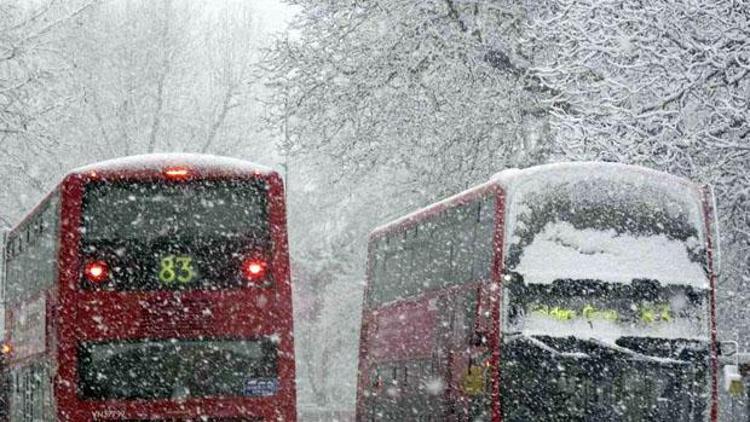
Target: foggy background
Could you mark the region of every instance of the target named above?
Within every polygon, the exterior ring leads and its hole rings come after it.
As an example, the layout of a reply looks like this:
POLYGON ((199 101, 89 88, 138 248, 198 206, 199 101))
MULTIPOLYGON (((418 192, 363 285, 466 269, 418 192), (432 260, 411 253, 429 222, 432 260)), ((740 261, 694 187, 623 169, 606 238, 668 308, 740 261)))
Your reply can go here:
POLYGON ((295 301, 299 404, 307 408, 352 409, 356 382, 356 359, 367 232, 381 223, 485 180, 500 169, 566 160, 604 160, 642 165, 715 185, 721 219, 722 270, 719 290, 720 338, 736 340, 748 348, 748 283, 750 279, 750 18, 749 4, 731 1, 640 2, 636 1, 582 3, 571 0, 511 1, 450 0, 361 2, 297 0, 288 5, 273 1, 101 0, 3 0, 0 9, 0 228, 10 228, 73 167, 104 159, 149 152, 201 152, 241 158, 274 167, 286 176, 295 301))

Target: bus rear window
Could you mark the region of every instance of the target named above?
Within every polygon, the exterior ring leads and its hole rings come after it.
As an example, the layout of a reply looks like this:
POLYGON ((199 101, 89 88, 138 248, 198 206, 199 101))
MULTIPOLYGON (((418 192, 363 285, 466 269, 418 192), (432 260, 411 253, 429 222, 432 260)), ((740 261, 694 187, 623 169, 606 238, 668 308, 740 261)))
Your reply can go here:
POLYGON ((79 394, 83 398, 96 400, 179 399, 213 397, 272 396, 278 390, 277 365, 277 346, 272 340, 266 338, 258 340, 167 340, 123 341, 97 343, 82 343, 78 349, 79 394))
POLYGON ((245 283, 241 270, 244 260, 253 259, 267 262, 270 245, 269 228, 267 218, 267 187, 263 181, 194 181, 177 183, 159 182, 96 182, 88 185, 84 194, 82 237, 82 284, 84 288, 99 288, 113 290, 159 290, 227 288, 245 283), (95 283, 86 278, 83 273, 86 263, 94 262, 106 266, 106 278, 95 283))

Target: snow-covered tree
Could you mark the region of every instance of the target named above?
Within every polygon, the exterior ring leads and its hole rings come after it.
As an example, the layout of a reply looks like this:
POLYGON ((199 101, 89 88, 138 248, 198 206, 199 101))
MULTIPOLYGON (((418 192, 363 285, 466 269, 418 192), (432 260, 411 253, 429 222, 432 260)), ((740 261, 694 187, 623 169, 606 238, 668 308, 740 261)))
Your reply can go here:
POLYGON ((289 153, 311 152, 337 158, 339 176, 366 177, 373 169, 386 167, 407 173, 413 181, 423 186, 439 187, 439 194, 453 191, 509 163, 534 163, 544 157, 547 145, 542 142, 545 133, 544 116, 531 80, 509 60, 505 41, 519 36, 513 12, 482 1, 459 2, 437 0, 420 2, 391 1, 372 3, 341 1, 326 2, 300 1, 301 17, 292 36, 280 40, 272 53, 267 66, 277 93, 273 101, 275 124, 285 122, 289 153))
MULTIPOLYGON (((43 1, 30 3, 16 2, 3 2, 0 6, 0 169, 0 174, 4 179, 6 186, 21 187, 11 194, 10 189, 3 189, 0 201, 4 206, 0 216, 0 227, 10 225, 10 209, 28 206, 28 197, 36 198, 46 189, 45 176, 37 171, 37 158, 48 154, 59 143, 50 129, 69 105, 75 94, 67 83, 69 73, 59 41, 83 14, 95 5, 95 1, 84 0, 70 2, 43 1)), ((56 162, 54 157, 48 157, 52 163, 56 162)))
POLYGON ((68 0, 39 2, 39 9, 13 2, 6 2, 7 35, 5 39, 10 56, 0 70, 6 72, 7 93, 14 98, 7 106, 6 131, 0 146, 0 175, 11 187, 0 192, 0 224, 7 228, 67 171, 83 164, 119 156, 158 151, 208 152, 236 156, 258 162, 273 163, 276 159, 273 142, 260 132, 261 109, 254 97, 259 87, 252 64, 266 35, 251 3, 228 0, 223 2, 174 0, 110 2, 68 0))

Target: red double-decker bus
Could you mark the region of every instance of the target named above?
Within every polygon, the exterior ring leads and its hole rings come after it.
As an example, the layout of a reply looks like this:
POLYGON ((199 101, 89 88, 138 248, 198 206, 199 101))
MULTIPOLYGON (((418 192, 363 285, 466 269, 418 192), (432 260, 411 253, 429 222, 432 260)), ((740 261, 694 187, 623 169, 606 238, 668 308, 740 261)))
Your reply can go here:
POLYGON ((713 195, 709 187, 645 168, 609 163, 562 163, 501 172, 488 182, 378 228, 370 235, 366 293, 363 308, 358 374, 357 421, 702 421, 718 419, 715 301, 717 241, 713 195))
POLYGON ((283 184, 277 173, 241 160, 188 154, 138 156, 91 165, 71 172, 6 238, 6 340, 8 344, 9 421, 171 420, 242 421, 295 421, 295 374, 292 326, 292 308, 283 184))

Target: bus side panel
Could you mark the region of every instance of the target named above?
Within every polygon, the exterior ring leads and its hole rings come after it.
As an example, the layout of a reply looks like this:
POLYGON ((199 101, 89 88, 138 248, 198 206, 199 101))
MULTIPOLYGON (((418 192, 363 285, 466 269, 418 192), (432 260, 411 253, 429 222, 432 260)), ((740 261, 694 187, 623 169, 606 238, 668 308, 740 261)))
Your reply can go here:
POLYGON ((356 420, 360 421, 364 420, 364 402, 365 386, 372 382, 369 378, 367 359, 369 347, 367 340, 369 339, 370 321, 367 305, 372 278, 374 250, 373 243, 373 238, 371 237, 368 242, 368 250, 366 266, 365 285, 361 315, 361 324, 358 355, 357 385, 355 409, 356 420))
POLYGON ((59 342, 57 329, 58 325, 58 316, 59 280, 60 276, 58 263, 61 246, 61 223, 62 199, 59 186, 54 201, 53 212, 50 216, 50 223, 54 229, 54 248, 52 256, 53 281, 49 289, 46 293, 47 298, 45 311, 46 315, 45 334, 46 347, 45 374, 46 390, 44 415, 46 420, 55 420, 57 416, 57 402, 54 388, 57 372, 57 351, 59 342))
POLYGON ((711 363, 711 394, 710 417, 712 422, 718 421, 719 415, 719 410, 718 374, 719 370, 718 355, 718 343, 716 313, 716 296, 717 278, 715 258, 719 247, 719 238, 714 239, 713 236, 718 236, 718 229, 716 229, 717 210, 715 208, 715 202, 712 190, 709 186, 704 186, 702 192, 704 220, 706 233, 707 268, 708 268, 710 280, 710 319, 711 363))
POLYGON ((493 327, 492 316, 484 312, 497 304, 498 292, 491 288, 496 210, 495 188, 490 185, 456 197, 449 203, 429 209, 409 220, 410 225, 400 224, 370 238, 369 247, 367 280, 360 338, 357 408, 357 420, 471 420, 489 416, 489 369, 491 332, 496 331, 493 327), (375 251, 381 241, 390 244, 383 253, 375 251), (379 293, 373 292, 373 283, 385 283, 376 289, 379 293), (411 251, 399 257, 401 250, 411 251), (381 258, 387 263, 375 262, 381 258), (395 256, 387 253, 396 250, 395 256), (379 301, 385 304, 372 306, 379 301), (409 247, 407 242, 417 242, 409 247))
POLYGON ((3 305, 3 314, 0 320, 0 332, 2 332, 1 338, 4 343, 6 341, 7 333, 5 325, 7 318, 5 314, 7 310, 5 306, 6 302, 6 246, 7 231, 0 231, 0 301, 3 305))
POLYGON ((78 251, 80 238, 81 208, 82 203, 83 181, 79 175, 71 175, 65 178, 61 186, 61 196, 60 249, 58 255, 58 302, 56 311, 57 325, 56 329, 59 341, 56 352, 57 370, 54 387, 54 394, 58 405, 57 410, 57 421, 84 420, 81 410, 73 407, 77 403, 76 388, 77 372, 76 368, 75 321, 76 321, 74 295, 79 276, 78 272, 79 264, 78 251))
MULTIPOLYGON (((2 324, 2 335, 1 339, 4 346, 8 340, 7 336, 8 334, 6 323, 10 317, 8 308, 6 305, 6 247, 7 231, 3 230, 0 234, 0 301, 3 305, 0 324, 2 324)), ((10 374, 7 363, 9 357, 5 354, 0 354, 0 422, 7 422, 9 417, 9 407, 10 389, 12 385, 10 381, 10 374)))
POLYGON ((492 420, 496 422, 502 422, 501 391, 501 380, 500 365, 502 357, 501 353, 502 319, 503 312, 502 277, 504 270, 505 213, 506 199, 504 190, 498 186, 496 197, 495 212, 495 224, 493 242, 492 278, 490 286, 490 299, 489 303, 493 329, 490 334, 489 346, 492 352, 490 363, 492 420))
POLYGON ((52 391, 54 368, 51 357, 54 350, 55 338, 49 330, 53 317, 50 313, 50 304, 54 302, 57 277, 57 254, 59 247, 59 194, 54 190, 31 212, 24 219, 11 236, 14 242, 13 255, 8 261, 9 276, 7 280, 10 284, 7 312, 8 329, 6 335, 12 350, 5 363, 4 379, 7 384, 7 420, 54 420, 55 401, 52 391))
POLYGON ((276 303, 280 305, 277 309, 277 313, 281 316, 278 322, 282 330, 280 334, 279 377, 281 383, 280 402, 287 404, 282 409, 278 409, 277 417, 281 420, 296 421, 296 382, 294 353, 292 291, 290 273, 284 189, 282 180, 276 173, 268 179, 269 187, 269 219, 274 246, 275 254, 272 259, 272 270, 276 281, 277 295, 276 303))
POLYGON ((367 344, 368 354, 364 370, 368 372, 369 383, 362 388, 366 391, 360 420, 368 420, 367 416, 379 415, 378 419, 390 421, 402 420, 410 415, 419 416, 444 414, 443 401, 449 377, 448 353, 449 327, 448 301, 444 295, 421 296, 416 300, 389 305, 373 311, 368 316, 367 344))

